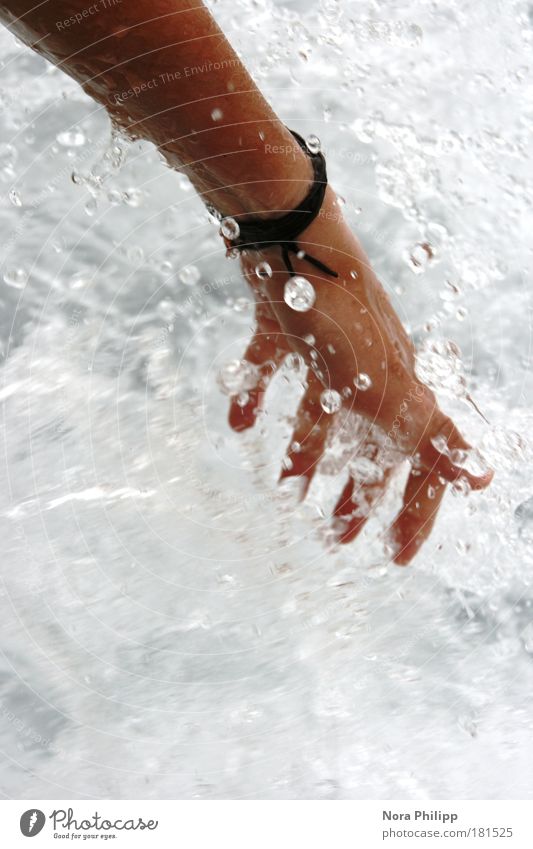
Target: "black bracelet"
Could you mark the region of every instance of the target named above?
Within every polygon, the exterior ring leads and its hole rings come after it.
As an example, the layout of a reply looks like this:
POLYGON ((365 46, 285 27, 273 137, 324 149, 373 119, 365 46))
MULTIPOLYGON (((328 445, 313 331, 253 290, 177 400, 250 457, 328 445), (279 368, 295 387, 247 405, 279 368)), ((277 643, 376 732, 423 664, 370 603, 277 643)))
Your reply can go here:
MULTIPOLYGON (((299 258, 308 262, 323 272, 333 277, 338 277, 338 274, 322 262, 299 248, 296 239, 312 222, 318 215, 322 205, 327 185, 326 161, 321 151, 312 152, 302 137, 294 131, 290 131, 294 138, 311 159, 314 173, 313 184, 303 201, 293 210, 278 219, 249 219, 238 223, 238 232, 234 237, 224 236, 230 245, 239 250, 247 249, 258 250, 271 246, 280 246, 286 267, 291 277, 296 275, 291 262, 289 254, 294 253, 299 258)), ((224 219, 229 223, 233 217, 224 219)))

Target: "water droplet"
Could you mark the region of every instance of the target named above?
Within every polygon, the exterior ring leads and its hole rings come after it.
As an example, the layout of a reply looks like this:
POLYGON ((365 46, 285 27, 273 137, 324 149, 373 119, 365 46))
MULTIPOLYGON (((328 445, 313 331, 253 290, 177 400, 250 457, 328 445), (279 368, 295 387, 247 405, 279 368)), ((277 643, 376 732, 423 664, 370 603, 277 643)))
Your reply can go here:
POLYGON ((166 322, 172 321, 175 317, 175 305, 173 301, 169 298, 165 298, 158 303, 157 308, 157 312, 160 317, 166 322))
POLYGON ((261 262, 256 266, 255 271, 258 278, 264 280, 272 277, 272 271, 271 267, 268 262, 261 262))
POLYGON ((79 271, 74 274, 70 279, 68 285, 71 290, 78 290, 90 285, 91 281, 91 275, 89 271, 79 271))
POLYGON ((351 275, 352 279, 357 279, 358 275, 358 274, 355 270, 351 270, 350 273, 350 277, 351 275))
POLYGON ((253 306, 253 302, 248 299, 249 298, 244 297, 240 297, 236 299, 236 300, 233 306, 234 311, 239 313, 244 312, 249 309, 253 306))
POLYGON ((214 108, 211 113, 211 117, 213 121, 217 121, 221 120, 223 116, 223 111, 219 108, 214 108))
POLYGON ((442 434, 439 434, 434 437, 430 437, 430 441, 435 449, 439 452, 447 455, 449 451, 448 444, 446 437, 442 434))
POLYGON ((321 0, 320 5, 323 16, 330 22, 334 23, 338 21, 342 13, 342 6, 340 0, 321 0))
POLYGON ((321 143, 319 138, 316 135, 312 134, 306 138, 306 145, 309 152, 314 155, 320 152, 321 148, 321 143))
POLYGON ((230 395, 239 395, 256 386, 258 381, 259 373, 259 369, 254 365, 245 360, 234 359, 223 365, 219 371, 217 378, 217 382, 224 393, 230 395))
POLYGON ((79 128, 74 128, 57 134, 56 139, 59 144, 65 147, 80 147, 84 145, 86 141, 85 135, 79 128))
POLYGON ((304 359, 300 354, 296 353, 290 353, 286 358, 285 362, 288 369, 292 371, 299 371, 304 365, 304 359))
POLYGON ((127 254, 130 262, 135 265, 139 265, 144 262, 145 254, 143 248, 139 246, 135 246, 128 249, 127 254))
POLYGON ((18 192, 14 189, 12 189, 9 193, 9 199, 12 204, 17 207, 21 207, 22 205, 22 201, 18 192))
POLYGON ((116 190, 110 190, 107 195, 108 202, 114 205, 121 205, 123 197, 122 193, 116 190))
POLYGON ((197 267, 193 265, 184 268, 180 271, 179 276, 179 280, 184 284, 188 286, 193 286, 198 283, 201 277, 201 273, 197 267))
POLYGON ((230 217, 227 217, 222 220, 221 225, 221 232, 224 237, 230 240, 234 240, 238 238, 240 231, 239 225, 236 220, 230 217))
POLYGON ((522 639, 525 651, 529 654, 533 654, 533 623, 529 623, 523 630, 520 635, 522 639))
POLYGON ((360 373, 355 376, 353 381, 356 388, 360 391, 367 391, 372 385, 372 381, 368 374, 364 373, 360 373))
POLYGON ((0 145, 0 168, 8 174, 8 173, 12 172, 13 167, 18 157, 18 153, 16 149, 12 144, 4 143, 0 145))
POLYGON ((143 198, 143 192, 137 188, 131 187, 124 192, 123 197, 125 203, 129 206, 135 208, 141 206, 143 198))
POLYGON ((26 285, 28 278, 27 272, 21 268, 13 268, 5 270, 3 277, 5 283, 9 286, 16 289, 23 289, 26 285))
POLYGON ((420 243, 415 245, 412 250, 404 252, 403 257, 414 274, 418 275, 424 273, 430 261, 434 256, 434 252, 429 244, 425 242, 426 243, 420 243))
POLYGON ((315 303, 316 295, 315 291, 311 283, 305 277, 296 276, 289 279, 285 285, 284 290, 284 299, 288 306, 298 312, 305 312, 311 309, 315 303))
POLYGON ((303 341, 310 346, 312 346, 315 344, 316 340, 313 334, 308 334, 303 337, 303 341))
POLYGON ((328 414, 333 414, 339 411, 342 405, 342 400, 340 395, 336 390, 330 389, 322 391, 320 398, 321 408, 328 414))
POLYGON ((97 209, 97 202, 95 198, 90 198, 86 203, 84 208, 86 213, 89 217, 93 217, 96 213, 97 209))

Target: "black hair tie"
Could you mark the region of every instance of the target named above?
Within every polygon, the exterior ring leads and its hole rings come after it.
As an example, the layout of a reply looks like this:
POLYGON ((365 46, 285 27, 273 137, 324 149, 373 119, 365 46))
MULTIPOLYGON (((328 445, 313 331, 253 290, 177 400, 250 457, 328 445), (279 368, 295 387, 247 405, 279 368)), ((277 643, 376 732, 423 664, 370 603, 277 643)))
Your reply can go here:
POLYGON ((322 262, 299 248, 296 239, 312 222, 318 215, 322 205, 327 185, 326 161, 321 151, 314 153, 310 151, 303 138, 296 132, 290 131, 294 138, 311 159, 314 173, 313 184, 303 201, 293 210, 278 219, 250 219, 238 223, 239 232, 236 237, 227 239, 231 246, 240 250, 247 248, 258 250, 265 247, 280 245, 282 252, 282 256, 290 276, 296 275, 291 262, 290 253, 297 255, 321 271, 333 277, 338 277, 337 273, 322 262))

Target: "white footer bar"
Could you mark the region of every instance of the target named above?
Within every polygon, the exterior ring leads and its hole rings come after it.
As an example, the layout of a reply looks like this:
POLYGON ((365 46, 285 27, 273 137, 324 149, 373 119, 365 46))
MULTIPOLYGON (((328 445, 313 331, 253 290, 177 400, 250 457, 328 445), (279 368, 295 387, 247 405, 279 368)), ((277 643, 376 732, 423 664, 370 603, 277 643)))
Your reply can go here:
POLYGON ((403 847, 426 849, 441 847, 486 847, 490 849, 533 849, 533 804, 529 801, 186 801, 122 800, 81 801, 0 801, 0 825, 1 845, 9 848, 23 846, 47 847, 68 844, 126 847, 183 847, 187 849, 324 849, 365 849, 403 847), (35 838, 35 844, 27 843, 30 838, 35 838))

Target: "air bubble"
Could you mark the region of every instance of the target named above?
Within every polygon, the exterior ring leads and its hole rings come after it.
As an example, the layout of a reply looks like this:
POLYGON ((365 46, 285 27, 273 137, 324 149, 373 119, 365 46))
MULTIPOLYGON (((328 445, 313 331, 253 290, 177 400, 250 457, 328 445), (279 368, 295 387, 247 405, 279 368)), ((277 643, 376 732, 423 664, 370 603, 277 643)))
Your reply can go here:
POLYGON ((296 276, 289 279, 285 285, 284 290, 284 297, 285 303, 297 312, 306 312, 312 308, 315 302, 316 294, 312 284, 304 277, 296 276))
POLYGON ((217 121, 221 120, 223 116, 223 112, 220 108, 216 108, 212 110, 211 115, 212 120, 216 122, 217 121))

